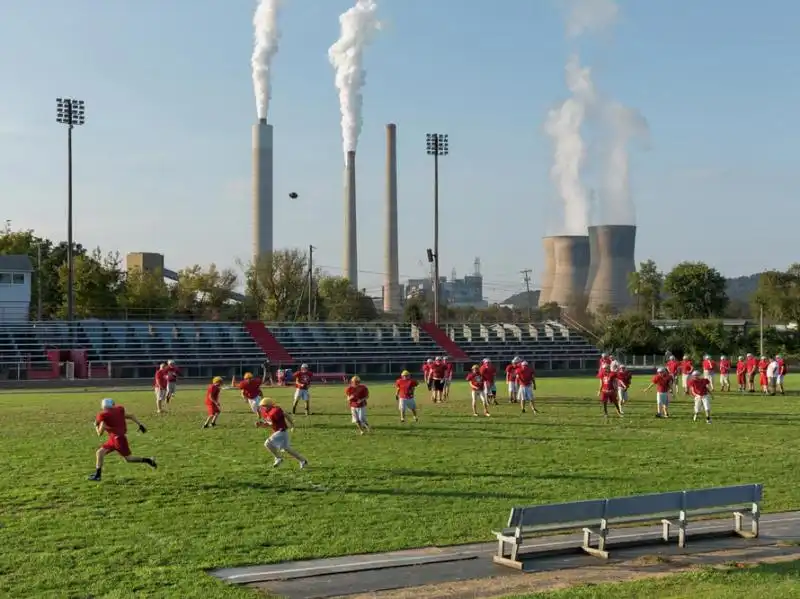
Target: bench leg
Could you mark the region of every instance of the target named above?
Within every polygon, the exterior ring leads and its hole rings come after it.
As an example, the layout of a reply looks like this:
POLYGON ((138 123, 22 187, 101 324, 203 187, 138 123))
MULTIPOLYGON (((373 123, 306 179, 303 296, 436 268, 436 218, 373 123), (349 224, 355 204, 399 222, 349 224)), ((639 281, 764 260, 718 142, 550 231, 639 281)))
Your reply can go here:
POLYGON ((678 546, 680 548, 686 548, 686 533, 687 523, 685 519, 682 519, 679 523, 678 546))
POLYGON ((590 555, 603 559, 608 559, 608 553, 605 548, 608 530, 602 528, 597 532, 598 540, 598 548, 591 547, 592 535, 596 533, 591 529, 585 527, 583 530, 583 541, 582 550, 590 555))
POLYGON ((751 529, 753 537, 756 538, 759 536, 759 530, 760 510, 758 504, 753 504, 752 509, 752 518, 751 529))
POLYGON ((515 543, 511 545, 510 559, 515 562, 519 561, 518 557, 519 549, 522 543, 522 539, 516 539, 515 543))
POLYGON ((506 549, 507 543, 505 543, 502 539, 498 539, 498 545, 497 556, 501 558, 506 558, 508 557, 506 549))
POLYGON ((662 519, 662 539, 665 543, 669 543, 671 525, 671 521, 666 519, 662 519))

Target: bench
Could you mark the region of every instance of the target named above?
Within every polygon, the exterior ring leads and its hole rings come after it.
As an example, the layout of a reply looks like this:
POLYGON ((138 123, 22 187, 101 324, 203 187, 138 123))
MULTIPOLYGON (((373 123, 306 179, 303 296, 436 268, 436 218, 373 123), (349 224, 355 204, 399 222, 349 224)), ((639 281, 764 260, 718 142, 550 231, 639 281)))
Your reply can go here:
POLYGON ((617 525, 642 523, 660 520, 662 527, 662 542, 669 543, 672 526, 678 527, 678 547, 685 548, 689 521, 699 517, 732 512, 734 519, 734 533, 745 538, 757 538, 759 533, 760 504, 763 491, 761 483, 732 486, 553 504, 512 508, 506 528, 494 532, 498 542, 498 550, 493 562, 522 570, 519 551, 526 536, 539 533, 568 531, 582 529, 583 541, 580 549, 591 555, 604 559, 608 558, 607 541, 610 528, 617 525), (749 532, 743 529, 745 515, 751 516, 751 528, 749 532), (592 546, 593 537, 597 537, 597 547, 592 546))

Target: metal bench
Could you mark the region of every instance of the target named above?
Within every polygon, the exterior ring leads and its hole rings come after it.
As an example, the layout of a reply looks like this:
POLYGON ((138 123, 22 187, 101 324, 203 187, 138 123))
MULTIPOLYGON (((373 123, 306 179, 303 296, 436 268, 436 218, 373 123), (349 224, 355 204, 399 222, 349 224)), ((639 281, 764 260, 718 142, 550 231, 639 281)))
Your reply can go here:
POLYGON ((607 541, 610 528, 615 525, 643 523, 660 520, 662 525, 662 541, 668 544, 672 525, 679 527, 678 547, 685 548, 689 521, 699 517, 732 512, 734 519, 734 533, 745 538, 757 538, 759 533, 760 504, 763 492, 762 484, 741 485, 555 504, 512 508, 507 527, 494 533, 498 541, 498 553, 493 557, 496 563, 520 569, 519 550, 525 537, 535 533, 560 532, 583 529, 582 550, 591 555, 608 559, 607 541), (749 532, 743 529, 745 515, 751 516, 751 528, 749 532), (596 548, 591 545, 595 535, 598 539, 596 548))

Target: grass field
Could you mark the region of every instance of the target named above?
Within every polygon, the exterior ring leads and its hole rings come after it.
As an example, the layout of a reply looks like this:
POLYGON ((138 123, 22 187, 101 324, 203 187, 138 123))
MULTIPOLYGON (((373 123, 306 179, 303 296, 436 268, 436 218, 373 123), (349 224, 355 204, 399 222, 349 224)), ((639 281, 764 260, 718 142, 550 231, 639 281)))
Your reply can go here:
MULTIPOLYGON (((289 460, 276 470, 263 447, 266 432, 253 427, 253 417, 233 391, 223 394, 223 413, 217 429, 201 430, 204 413, 201 391, 181 388, 170 415, 156 418, 151 392, 120 392, 112 395, 149 426, 148 434, 130 433, 133 454, 157 456, 158 471, 109 457, 101 484, 88 482, 98 441, 91 425, 104 393, 0 393, 0 458, 5 466, 0 488, 0 598, 107 597, 253 598, 250 591, 228 587, 202 573, 207 568, 490 540, 490 529, 503 523, 512 504, 537 503, 744 482, 764 482, 766 511, 800 508, 800 397, 716 396, 714 424, 691 423, 689 400, 675 402, 671 421, 654 419, 654 394, 633 393, 624 418, 603 422, 592 379, 541 379, 539 416, 520 415, 517 407, 503 403, 490 418, 472 418, 464 385, 455 386, 450 403, 433 407, 420 392, 421 423, 400 425, 389 386, 373 385, 369 416, 375 433, 361 438, 351 426, 341 387, 333 385, 314 387, 314 417, 299 416, 292 444, 309 458, 311 466, 302 472, 289 460)), ((290 389, 273 390, 272 395, 285 407, 289 406, 290 389)))

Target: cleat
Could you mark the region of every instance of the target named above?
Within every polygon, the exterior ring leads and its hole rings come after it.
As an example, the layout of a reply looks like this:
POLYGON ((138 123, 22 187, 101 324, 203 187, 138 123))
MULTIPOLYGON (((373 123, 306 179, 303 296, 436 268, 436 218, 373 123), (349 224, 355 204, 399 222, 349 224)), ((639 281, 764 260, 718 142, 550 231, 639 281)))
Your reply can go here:
POLYGON ((93 474, 88 477, 88 480, 93 481, 97 481, 97 482, 101 481, 101 475, 95 474, 93 474))
POLYGON ((306 460, 302 460, 299 465, 300 469, 305 469, 308 465, 308 461, 306 460))
POLYGON ((150 457, 152 458, 147 458, 148 460, 146 463, 154 469, 157 469, 157 463, 155 459, 155 458, 150 457))
POLYGON ((273 463, 273 467, 278 467, 283 462, 283 458, 275 458, 274 462, 273 463))

